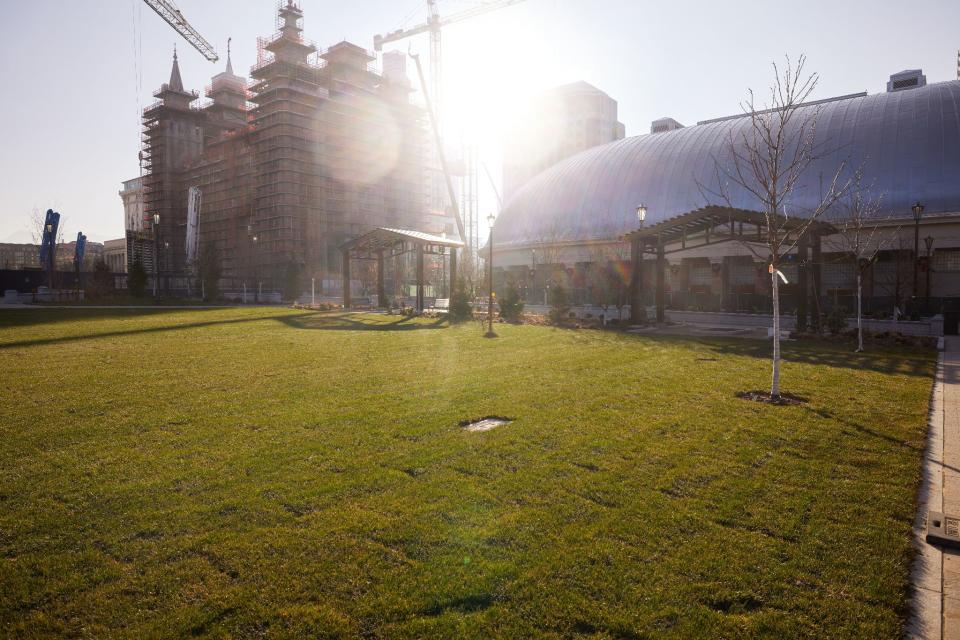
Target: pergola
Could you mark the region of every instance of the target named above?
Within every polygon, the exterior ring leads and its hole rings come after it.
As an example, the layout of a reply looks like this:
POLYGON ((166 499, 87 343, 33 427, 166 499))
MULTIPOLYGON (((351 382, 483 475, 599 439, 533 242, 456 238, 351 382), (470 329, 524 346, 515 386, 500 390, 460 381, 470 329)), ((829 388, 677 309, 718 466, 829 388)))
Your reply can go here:
POLYGON ((378 228, 340 245, 342 254, 343 300, 344 308, 352 305, 350 287, 350 266, 351 258, 373 260, 377 262, 377 287, 378 305, 382 307, 386 306, 386 299, 384 283, 384 261, 386 257, 396 257, 412 251, 416 252, 416 306, 419 311, 424 310, 424 255, 449 255, 450 289, 451 298, 455 288, 457 268, 457 249, 465 246, 463 242, 412 230, 378 228))
MULTIPOLYGON (((656 288, 655 297, 657 322, 663 322, 665 315, 665 255, 701 247, 734 241, 746 243, 765 243, 768 231, 768 217, 762 212, 718 206, 707 206, 639 229, 624 236, 631 244, 631 314, 633 323, 641 320, 642 281, 641 272, 644 254, 656 255, 656 288)), ((820 256, 822 236, 837 233, 836 229, 829 223, 802 218, 777 215, 775 228, 784 235, 788 245, 797 242, 796 252, 799 259, 799 287, 797 327, 802 330, 806 328, 808 285, 808 269, 812 259, 815 290, 820 291, 820 256)), ((815 314, 814 324, 820 322, 815 314)))

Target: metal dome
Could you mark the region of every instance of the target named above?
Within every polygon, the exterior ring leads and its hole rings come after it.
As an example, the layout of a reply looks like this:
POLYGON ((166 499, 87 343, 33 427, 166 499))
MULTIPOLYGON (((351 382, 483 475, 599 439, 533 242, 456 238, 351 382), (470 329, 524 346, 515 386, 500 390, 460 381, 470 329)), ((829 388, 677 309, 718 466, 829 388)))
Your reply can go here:
MULTIPOLYGON (((637 227, 636 206, 643 203, 648 208, 647 225, 711 204, 720 204, 716 197, 704 196, 697 184, 717 187, 714 159, 725 157, 730 134, 750 127, 750 118, 740 117, 708 122, 669 132, 637 136, 587 150, 561 162, 533 178, 508 202, 496 222, 497 246, 503 249, 547 242, 571 242, 617 238, 637 227)), ((928 213, 960 211, 960 81, 950 81, 907 90, 823 102, 817 124, 816 142, 833 151, 810 165, 794 194, 791 207, 796 213, 815 206, 822 176, 831 177, 841 161, 848 159, 852 167, 863 164, 866 183, 874 194, 882 194, 884 214, 909 216, 912 203, 922 201, 928 213)), ((731 185, 732 205, 746 210, 760 207, 748 193, 731 185)))

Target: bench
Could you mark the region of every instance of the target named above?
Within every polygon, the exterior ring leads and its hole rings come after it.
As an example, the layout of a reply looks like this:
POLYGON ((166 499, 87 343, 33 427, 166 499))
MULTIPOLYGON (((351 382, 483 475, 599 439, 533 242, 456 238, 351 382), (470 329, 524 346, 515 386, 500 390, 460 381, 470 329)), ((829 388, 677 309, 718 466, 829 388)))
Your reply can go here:
POLYGON ((430 310, 436 312, 445 313, 449 313, 450 302, 449 298, 443 298, 445 299, 437 298, 434 303, 430 310))

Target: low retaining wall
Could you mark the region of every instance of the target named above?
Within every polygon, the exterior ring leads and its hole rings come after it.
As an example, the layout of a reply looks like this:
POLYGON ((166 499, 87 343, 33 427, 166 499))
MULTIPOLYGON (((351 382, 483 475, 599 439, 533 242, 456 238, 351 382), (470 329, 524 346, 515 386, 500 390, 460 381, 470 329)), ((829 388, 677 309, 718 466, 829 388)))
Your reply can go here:
MULTIPOLYGON (((666 309, 665 314, 668 321, 676 323, 718 326, 772 328, 772 314, 684 311, 666 309)), ((937 315, 930 318, 917 321, 902 320, 895 322, 891 320, 862 319, 863 329, 872 333, 891 332, 898 332, 905 335, 938 337, 943 335, 943 315, 937 315)), ((630 307, 624 307, 619 311, 615 308, 608 308, 605 312, 601 307, 587 306, 571 307, 571 311, 579 320, 586 317, 599 318, 603 313, 607 319, 616 319, 620 316, 627 321, 630 317, 630 307)), ((781 329, 791 331, 796 328, 796 317, 792 315, 781 315, 781 329)), ((526 313, 545 315, 549 313, 550 307, 543 305, 528 305, 523 308, 526 313)), ((647 307, 647 318, 655 318, 655 307, 647 307)), ((848 318, 848 329, 856 326, 855 318, 848 318)))

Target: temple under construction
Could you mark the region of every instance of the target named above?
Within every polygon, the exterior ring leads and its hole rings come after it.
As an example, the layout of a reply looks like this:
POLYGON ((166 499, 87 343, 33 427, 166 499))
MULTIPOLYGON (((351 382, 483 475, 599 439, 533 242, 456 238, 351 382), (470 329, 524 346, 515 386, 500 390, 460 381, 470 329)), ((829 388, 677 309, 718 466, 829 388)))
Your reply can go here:
POLYGON ((404 56, 390 53, 382 75, 371 69, 374 56, 360 47, 344 41, 323 51, 302 37, 302 10, 291 0, 278 5, 278 33, 258 41, 258 59, 248 80, 235 74, 228 52, 226 70, 213 77, 202 104, 198 92, 185 90, 175 53, 170 80, 153 94, 158 100, 144 110, 143 189, 144 217, 154 230, 139 232, 144 246, 152 242, 158 249, 160 274, 182 277, 189 272, 187 237, 189 194, 197 188, 202 196, 198 229, 200 253, 212 247, 228 288, 241 281, 256 280, 277 288, 292 271, 335 289, 341 269, 339 245, 375 227, 405 228, 440 234, 449 228, 443 213, 430 212, 430 156, 424 111, 411 103, 404 56))

